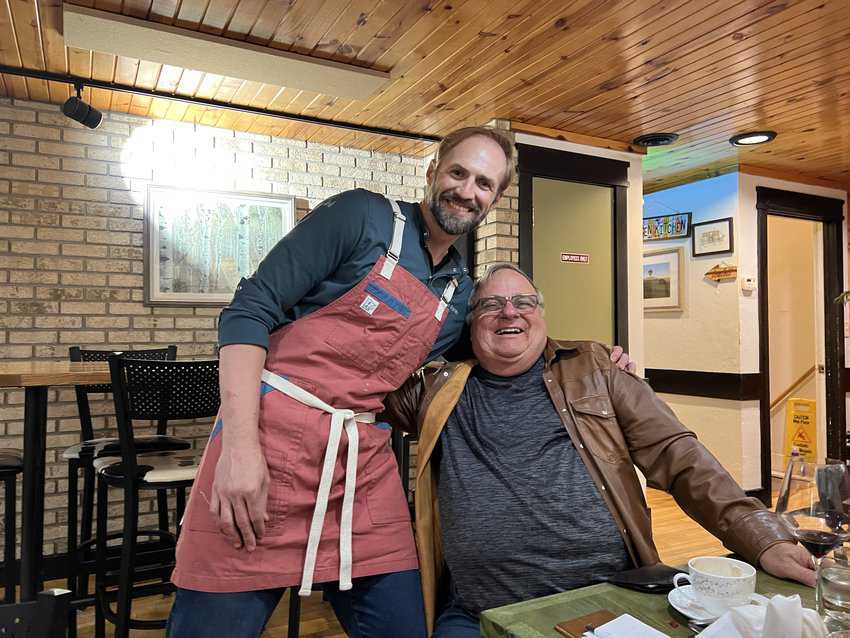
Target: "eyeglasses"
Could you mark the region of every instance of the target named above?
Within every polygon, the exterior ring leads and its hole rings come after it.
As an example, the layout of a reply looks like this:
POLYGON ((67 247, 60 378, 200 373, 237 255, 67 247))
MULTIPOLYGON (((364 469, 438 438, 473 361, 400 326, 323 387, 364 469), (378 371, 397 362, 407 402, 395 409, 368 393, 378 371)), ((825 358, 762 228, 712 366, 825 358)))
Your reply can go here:
POLYGON ((522 314, 531 313, 540 305, 540 300, 537 294, 518 294, 510 297, 504 296, 491 296, 480 298, 474 305, 472 310, 480 315, 497 313, 502 311, 506 306, 509 301, 516 311, 522 314))

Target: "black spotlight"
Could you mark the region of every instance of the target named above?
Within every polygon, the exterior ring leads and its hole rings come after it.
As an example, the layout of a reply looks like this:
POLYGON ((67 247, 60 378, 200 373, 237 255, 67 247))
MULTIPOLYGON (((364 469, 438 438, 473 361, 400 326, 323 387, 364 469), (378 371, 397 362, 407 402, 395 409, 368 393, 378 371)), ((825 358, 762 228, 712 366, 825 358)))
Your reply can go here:
POLYGON ((646 147, 662 146, 672 144, 678 139, 679 135, 676 133, 648 133, 635 138, 632 143, 646 147))
POLYGON ((94 129, 98 127, 102 120, 102 113, 82 100, 81 97, 82 85, 75 85, 76 95, 69 98, 62 106, 62 111, 64 115, 80 123, 89 128, 94 129))

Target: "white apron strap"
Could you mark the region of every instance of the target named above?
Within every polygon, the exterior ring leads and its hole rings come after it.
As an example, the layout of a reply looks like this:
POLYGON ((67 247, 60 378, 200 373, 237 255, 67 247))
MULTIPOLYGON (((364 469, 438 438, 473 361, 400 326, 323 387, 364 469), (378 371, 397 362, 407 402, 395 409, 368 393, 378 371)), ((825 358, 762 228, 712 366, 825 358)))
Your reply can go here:
POLYGON ((406 218, 401 212, 397 201, 387 198, 387 200, 390 204, 394 214, 392 239, 382 268, 380 274, 387 280, 391 279, 394 268, 398 263, 401 252, 404 227, 406 218))
POLYGON ((442 321, 443 316, 456 290, 458 284, 455 278, 452 278, 447 284, 440 298, 435 314, 436 321, 442 321))
POLYGON ((341 435, 344 428, 348 439, 348 450, 344 491, 340 525, 340 556, 339 589, 344 591, 352 589, 352 527, 359 441, 357 422, 375 422, 375 413, 356 413, 351 410, 338 410, 303 389, 280 376, 267 370, 263 370, 261 377, 264 382, 305 405, 325 411, 331 415, 329 438, 324 458, 316 502, 310 527, 299 595, 310 596, 316 562, 341 435))

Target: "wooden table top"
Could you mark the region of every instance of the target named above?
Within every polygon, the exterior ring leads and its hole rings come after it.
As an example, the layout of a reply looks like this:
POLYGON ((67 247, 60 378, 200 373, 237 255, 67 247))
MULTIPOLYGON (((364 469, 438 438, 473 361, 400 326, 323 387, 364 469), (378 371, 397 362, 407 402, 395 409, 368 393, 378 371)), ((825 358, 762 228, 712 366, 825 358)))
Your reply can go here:
POLYGON ((107 362, 35 361, 10 362, 0 362, 0 387, 21 387, 110 383, 109 367, 107 362))

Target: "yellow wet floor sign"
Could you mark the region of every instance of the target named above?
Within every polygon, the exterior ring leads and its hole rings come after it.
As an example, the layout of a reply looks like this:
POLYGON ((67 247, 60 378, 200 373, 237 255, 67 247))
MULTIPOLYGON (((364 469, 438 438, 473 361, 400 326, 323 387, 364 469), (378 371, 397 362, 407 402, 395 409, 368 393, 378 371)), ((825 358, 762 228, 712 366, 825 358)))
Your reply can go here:
POLYGON ((794 398, 787 401, 786 408, 786 420, 784 450, 784 455, 787 463, 793 448, 797 449, 802 460, 816 463, 817 453, 816 410, 816 400, 811 400, 794 398))

